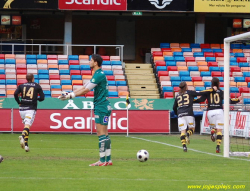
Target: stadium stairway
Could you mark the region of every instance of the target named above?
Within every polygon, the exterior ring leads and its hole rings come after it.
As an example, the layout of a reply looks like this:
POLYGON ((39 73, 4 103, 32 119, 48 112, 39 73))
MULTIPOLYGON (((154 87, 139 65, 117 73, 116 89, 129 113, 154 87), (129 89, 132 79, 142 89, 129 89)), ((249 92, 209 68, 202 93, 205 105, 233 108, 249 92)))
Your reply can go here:
POLYGON ((152 66, 151 64, 137 63, 127 63, 125 66, 125 74, 127 77, 128 84, 130 92, 130 97, 133 98, 150 98, 155 99, 160 98, 160 96, 158 88, 152 66))

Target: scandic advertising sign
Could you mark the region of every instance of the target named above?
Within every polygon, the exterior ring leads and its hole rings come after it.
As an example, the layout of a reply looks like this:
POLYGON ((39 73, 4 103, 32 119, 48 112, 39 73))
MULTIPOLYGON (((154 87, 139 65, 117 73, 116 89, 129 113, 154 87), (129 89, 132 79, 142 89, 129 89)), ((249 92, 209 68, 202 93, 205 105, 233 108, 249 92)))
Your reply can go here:
POLYGON ((194 0, 194 12, 217 12, 236 13, 250 13, 250 1, 246 0, 218 0, 214 1, 208 0, 194 0))
MULTIPOLYGON (((91 133, 91 123, 93 128, 93 132, 96 132, 95 125, 94 114, 91 115, 91 110, 52 110, 42 109, 37 111, 35 119, 32 125, 31 132, 45 132, 84 133, 91 133)), ((131 110, 129 113, 129 133, 170 133, 169 118, 169 111, 165 110, 158 111, 154 110, 148 111, 146 110, 142 111, 131 110)), ((127 110, 113 110, 111 115, 109 119, 109 124, 108 128, 110 133, 127 133, 127 110)), ((14 109, 13 112, 13 132, 20 132, 23 130, 23 126, 18 109, 14 109)), ((6 124, 2 130, 3 126, 0 127, 0 131, 11 131, 10 118, 10 108, 8 113, 6 109, 0 110, 0 115, 6 114, 7 120, 2 124, 6 124)))
POLYGON ((64 10, 106 10, 110 11, 115 10, 113 11, 120 10, 127 10, 127 0, 59 0, 59 9, 64 10))

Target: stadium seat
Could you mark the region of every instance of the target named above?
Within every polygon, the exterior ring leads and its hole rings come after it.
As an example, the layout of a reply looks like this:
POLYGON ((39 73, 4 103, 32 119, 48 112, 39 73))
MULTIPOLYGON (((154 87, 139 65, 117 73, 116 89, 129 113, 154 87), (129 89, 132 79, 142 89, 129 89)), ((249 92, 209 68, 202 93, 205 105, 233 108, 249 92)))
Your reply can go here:
POLYGON ((200 44, 198 43, 191 43, 190 46, 190 48, 200 48, 200 44))
POLYGON ((79 65, 79 60, 69 60, 68 63, 70 65, 79 65))
POLYGON ((245 57, 237 57, 237 61, 238 63, 241 62, 247 62, 247 58, 245 57))
POLYGON ((239 89, 236 87, 230 87, 230 92, 233 93, 239 93, 239 89))
POLYGON ((171 86, 163 86, 162 89, 163 94, 165 92, 173 92, 173 87, 171 86))
POLYGON ((173 81, 180 81, 181 80, 179 76, 171 76, 170 79, 171 83, 173 81))
POLYGON ((189 66, 188 69, 188 71, 199 71, 199 70, 198 66, 189 66))
POLYGON ((222 75, 222 73, 217 71, 212 71, 211 73, 212 77, 221 77, 222 75))
POLYGON ((111 61, 111 65, 122 65, 122 62, 120 61, 111 61))
POLYGON ((179 71, 179 75, 180 77, 185 76, 190 76, 190 72, 188 71, 179 71))
POLYGON ((182 76, 181 79, 181 81, 187 81, 185 82, 192 81, 192 77, 188 76, 182 76))
POLYGON ((167 69, 167 67, 165 66, 157 66, 156 68, 156 72, 162 71, 166 71, 167 69))
POLYGON ((167 61, 165 62, 170 61, 175 61, 175 58, 170 56, 166 56, 164 57, 164 61, 167 61))
POLYGON ((72 84, 73 86, 76 85, 81 85, 82 86, 83 85, 83 81, 81 80, 72 80, 72 84))
POLYGON ((118 92, 110 92, 109 90, 108 95, 110 97, 118 97, 118 92))
POLYGON ((195 91, 201 91, 205 90, 205 87, 195 87, 195 91))
POLYGON ((47 55, 41 54, 43 55, 37 55, 36 58, 34 57, 33 59, 37 59, 42 60, 42 59, 46 60, 47 59, 47 55))
POLYGON ((194 52, 193 55, 193 57, 204 57, 204 53, 202 52, 194 52))
POLYGON ((156 61, 155 63, 155 67, 160 66, 166 66, 166 62, 164 61, 156 61))
POLYGON ((202 81, 202 77, 192 77, 192 80, 193 82, 198 81, 202 81))
POLYGON ((79 56, 77 55, 69 55, 68 58, 68 60, 79 60, 79 56))
POLYGON ((58 60, 58 65, 68 65, 69 64, 68 60, 58 60))
POLYGON ((200 75, 201 77, 206 76, 211 76, 211 72, 209 71, 204 71, 200 72, 200 75))
POLYGON ((17 80, 9 79, 6 80, 6 85, 16 85, 17 84, 17 80))
POLYGON ((166 61, 166 66, 176 66, 176 62, 174 61, 166 61))
POLYGON ((164 92, 164 98, 174 98, 174 96, 173 92, 164 92))
POLYGON ((80 75, 72 75, 71 78, 71 80, 82 80, 82 76, 80 75))
POLYGON ((69 68, 69 70, 80 70, 80 66, 78 65, 70 65, 69 68))
POLYGON ((81 75, 81 71, 79 70, 70 70, 70 75, 81 75))
POLYGON ((116 81, 116 85, 119 86, 127 86, 127 85, 126 81, 116 81))

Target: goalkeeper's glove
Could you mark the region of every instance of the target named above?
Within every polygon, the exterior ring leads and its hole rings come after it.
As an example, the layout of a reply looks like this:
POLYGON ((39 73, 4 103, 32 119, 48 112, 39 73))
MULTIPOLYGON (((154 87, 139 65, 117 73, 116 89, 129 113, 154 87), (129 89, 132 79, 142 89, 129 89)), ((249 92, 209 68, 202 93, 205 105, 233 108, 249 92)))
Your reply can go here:
POLYGON ((68 93, 70 92, 62 92, 60 96, 57 98, 63 101, 66 100, 70 99, 75 98, 75 93, 73 92, 68 93))

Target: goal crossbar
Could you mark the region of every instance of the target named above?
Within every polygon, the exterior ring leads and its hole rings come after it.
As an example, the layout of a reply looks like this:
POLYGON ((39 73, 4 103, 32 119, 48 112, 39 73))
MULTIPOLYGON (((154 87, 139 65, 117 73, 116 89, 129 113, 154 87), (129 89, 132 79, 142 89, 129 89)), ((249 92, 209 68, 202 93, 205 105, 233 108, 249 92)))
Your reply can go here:
POLYGON ((246 33, 237 35, 230 37, 224 38, 224 82, 227 82, 225 83, 224 84, 224 151, 223 156, 225 157, 229 157, 229 113, 230 107, 229 103, 230 93, 229 89, 230 83, 230 43, 235 41, 242 40, 250 40, 250 32, 248 32, 246 33))

